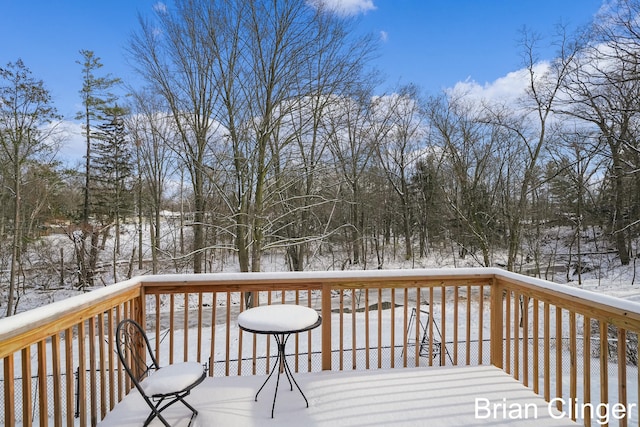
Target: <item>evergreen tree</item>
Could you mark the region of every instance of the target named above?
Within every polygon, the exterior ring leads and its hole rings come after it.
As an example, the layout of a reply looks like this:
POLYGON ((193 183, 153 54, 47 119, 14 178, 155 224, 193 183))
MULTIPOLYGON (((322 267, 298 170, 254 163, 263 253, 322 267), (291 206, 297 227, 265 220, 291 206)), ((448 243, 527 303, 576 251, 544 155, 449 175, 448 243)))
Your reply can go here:
POLYGON ((92 144, 94 155, 91 163, 94 176, 92 189, 93 199, 91 207, 97 218, 101 219, 103 223, 115 225, 116 247, 116 252, 119 253, 119 235, 120 221, 126 213, 132 210, 133 199, 131 195, 130 186, 133 168, 132 156, 123 118, 125 111, 117 106, 108 111, 109 118, 97 127, 92 144))
POLYGON ((84 129, 86 140, 86 164, 85 177, 84 200, 82 215, 82 222, 86 223, 90 214, 89 210, 90 202, 91 162, 91 145, 93 122, 96 120, 102 120, 106 117, 106 113, 117 98, 111 91, 115 85, 119 83, 120 79, 114 78, 109 75, 102 77, 95 76, 95 71, 103 66, 99 57, 95 56, 94 52, 89 50, 80 50, 83 61, 76 61, 83 66, 82 72, 83 74, 83 84, 80 93, 84 110, 77 114, 77 119, 84 119, 84 129))
POLYGON ((83 204, 81 216, 82 232, 80 236, 72 236, 75 248, 78 267, 79 286, 83 289, 86 285, 93 286, 93 274, 97 260, 98 251, 96 246, 100 230, 96 230, 89 222, 91 201, 92 171, 91 161, 92 157, 92 143, 95 121, 105 120, 108 109, 112 108, 117 98, 112 92, 113 88, 120 83, 120 79, 112 77, 108 74, 104 76, 97 76, 96 73, 103 65, 98 57, 90 50, 81 50, 82 61, 77 61, 82 67, 83 83, 80 93, 84 110, 77 114, 76 118, 84 121, 84 135, 86 139, 85 171, 83 191, 83 204))

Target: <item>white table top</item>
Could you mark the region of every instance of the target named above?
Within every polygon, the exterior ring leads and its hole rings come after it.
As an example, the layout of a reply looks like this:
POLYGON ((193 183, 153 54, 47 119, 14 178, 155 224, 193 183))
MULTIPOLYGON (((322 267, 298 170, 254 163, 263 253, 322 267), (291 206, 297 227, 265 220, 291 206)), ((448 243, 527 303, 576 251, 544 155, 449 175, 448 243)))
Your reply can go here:
POLYGON ((307 330, 316 324, 320 318, 318 314, 314 309, 304 306, 289 304, 272 305, 260 306, 249 309, 240 313, 238 317, 238 324, 241 328, 252 332, 263 333, 289 333, 307 330))

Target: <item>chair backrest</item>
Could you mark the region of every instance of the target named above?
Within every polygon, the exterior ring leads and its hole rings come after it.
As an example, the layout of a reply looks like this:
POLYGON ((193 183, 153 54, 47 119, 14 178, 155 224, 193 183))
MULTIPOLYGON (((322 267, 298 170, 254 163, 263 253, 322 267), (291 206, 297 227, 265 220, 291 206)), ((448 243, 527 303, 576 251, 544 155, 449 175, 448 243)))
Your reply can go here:
POLYGON ((127 373, 141 393, 144 394, 139 383, 153 371, 160 369, 147 336, 142 327, 135 321, 131 319, 125 319, 118 324, 116 332, 116 339, 118 355, 127 373))

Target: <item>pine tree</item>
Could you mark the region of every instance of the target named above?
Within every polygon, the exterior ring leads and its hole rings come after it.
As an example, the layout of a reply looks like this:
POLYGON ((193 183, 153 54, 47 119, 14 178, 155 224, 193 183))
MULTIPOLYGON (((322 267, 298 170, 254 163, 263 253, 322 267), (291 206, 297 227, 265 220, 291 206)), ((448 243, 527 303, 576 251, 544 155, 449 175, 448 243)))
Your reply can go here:
POLYGON ((82 216, 82 221, 86 227, 90 213, 90 208, 91 166, 91 152, 93 129, 93 124, 95 120, 104 120, 107 115, 108 109, 112 107, 117 98, 111 91, 116 85, 120 83, 120 79, 114 78, 109 75, 101 77, 95 75, 95 72, 103 66, 99 57, 95 56, 94 52, 89 50, 80 50, 83 61, 77 61, 78 64, 82 65, 83 83, 80 93, 82 99, 83 111, 77 113, 76 119, 84 119, 84 131, 86 139, 86 159, 84 197, 82 216))
POLYGON ((130 190, 133 167, 131 150, 124 123, 123 116, 126 112, 117 106, 108 110, 108 119, 97 127, 92 144, 94 156, 91 163, 93 175, 93 186, 91 190, 93 194, 91 209, 104 224, 114 224, 115 230, 116 253, 120 252, 119 232, 121 219, 132 210, 133 200, 130 190))
POLYGON ((92 142, 96 121, 105 120, 108 108, 112 108, 117 98, 112 92, 116 85, 120 83, 120 79, 111 77, 111 75, 99 76, 95 74, 103 65, 98 57, 90 50, 81 50, 82 61, 77 61, 82 67, 83 83, 80 92, 83 110, 77 114, 76 118, 84 121, 84 135, 86 139, 85 172, 85 180, 83 188, 83 203, 81 216, 82 232, 80 236, 73 235, 72 238, 74 242, 78 267, 79 288, 93 285, 93 276, 98 254, 97 244, 100 230, 95 229, 94 225, 89 223, 91 200, 92 196, 90 190, 92 186, 92 142))

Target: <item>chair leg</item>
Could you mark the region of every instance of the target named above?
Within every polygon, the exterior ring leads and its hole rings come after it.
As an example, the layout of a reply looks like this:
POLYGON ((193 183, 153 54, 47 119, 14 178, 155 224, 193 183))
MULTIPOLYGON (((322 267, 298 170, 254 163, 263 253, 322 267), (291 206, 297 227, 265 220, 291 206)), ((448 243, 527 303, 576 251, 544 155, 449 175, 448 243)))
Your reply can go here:
POLYGON ((153 419, 157 417, 166 427, 171 427, 171 426, 168 422, 155 407, 154 409, 153 407, 152 411, 144 422, 143 427, 145 427, 149 425, 153 419))
MULTIPOLYGON (((149 425, 153 419, 157 417, 166 427, 171 427, 167 420, 160 413, 165 407, 158 409, 164 400, 165 399, 159 399, 155 405, 154 405, 152 401, 145 396, 143 396, 148 405, 151 409, 151 411, 147 418, 143 424, 143 427, 145 427, 149 425)), ((169 406, 168 404, 164 407, 169 406)))
POLYGON ((190 422, 189 420, 189 425, 191 425, 191 421, 193 421, 194 418, 198 416, 198 410, 192 406, 181 396, 182 397, 178 397, 184 406, 185 406, 191 410, 191 420, 190 422))
POLYGON ((185 400, 183 396, 179 396, 178 398, 187 408, 191 410, 192 414, 188 425, 190 427, 193 421, 197 416, 198 415, 198 411, 191 405, 185 400))
POLYGON ((197 416, 199 412, 182 397, 177 398, 189 409, 191 410, 194 416, 197 416))
POLYGON ((190 426, 194 418, 198 415, 198 411, 184 399, 188 394, 181 396, 175 396, 175 398, 163 406, 160 406, 165 399, 159 399, 155 405, 149 405, 152 406, 152 411, 147 418, 143 425, 144 427, 148 426, 151 421, 156 417, 167 427, 171 427, 167 420, 161 415, 161 412, 179 401, 187 407, 192 413, 190 420, 189 425, 190 426))
POLYGON ((148 426, 153 419, 157 417, 166 427, 171 427, 171 425, 164 417, 161 413, 164 410, 178 401, 179 398, 184 404, 186 404, 192 412, 194 409, 189 405, 180 397, 179 397, 169 402, 165 405, 161 407, 160 405, 166 400, 163 398, 159 399, 155 405, 149 402, 149 406, 151 406, 152 410, 142 427, 148 426))

